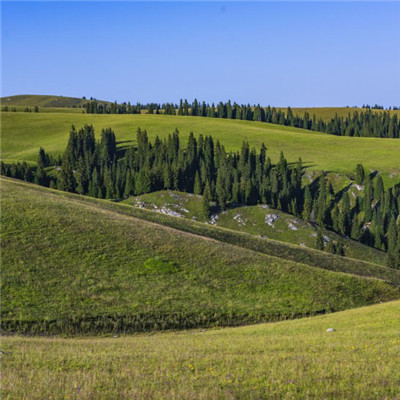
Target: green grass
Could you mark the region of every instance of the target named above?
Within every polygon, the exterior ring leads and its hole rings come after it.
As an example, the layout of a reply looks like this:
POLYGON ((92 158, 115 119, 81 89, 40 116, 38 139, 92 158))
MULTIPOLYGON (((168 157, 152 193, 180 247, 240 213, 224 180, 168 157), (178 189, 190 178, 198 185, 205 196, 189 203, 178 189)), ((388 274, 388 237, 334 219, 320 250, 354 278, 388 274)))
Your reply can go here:
POLYGON ((2 337, 2 399, 104 399, 242 399, 395 399, 400 397, 400 380, 398 367, 400 363, 400 348, 399 327, 400 302, 392 302, 328 315, 269 324, 215 330, 128 336, 113 338, 81 338, 77 339, 10 337, 2 337), (332 327, 336 332, 325 332, 332 327))
POLYGON ((253 146, 259 146, 264 142, 273 161, 278 161, 281 149, 289 161, 296 161, 301 156, 305 165, 315 170, 325 170, 343 173, 350 173, 354 171, 356 163, 362 162, 368 170, 378 170, 384 172, 383 176, 387 184, 398 182, 400 178, 400 169, 398 161, 400 150, 400 140, 392 139, 340 137, 288 127, 257 122, 213 119, 209 118, 155 115, 98 115, 71 113, 2 113, 2 150, 1 159, 9 161, 25 160, 36 161, 38 149, 42 147, 56 155, 64 151, 68 140, 70 125, 80 127, 86 124, 93 124, 99 138, 101 128, 111 127, 115 130, 120 146, 135 144, 137 127, 147 129, 150 138, 154 139, 157 134, 164 137, 179 128, 182 140, 186 140, 191 130, 196 134, 210 134, 226 146, 227 150, 238 150, 243 140, 248 140, 253 146))
MULTIPOLYGON (((400 290, 381 281, 328 271, 289 261, 179 230, 130 216, 134 208, 59 192, 2 178, 2 330, 10 332, 39 333, 79 333, 126 332, 174 328, 192 328, 198 326, 219 326, 279 320, 339 310, 399 298, 400 290), (167 264, 166 268, 147 268, 153 264, 155 259, 167 264)), ((183 220, 138 209, 137 211, 179 221, 183 220)))
POLYGON ((202 196, 183 192, 168 190, 163 190, 138 196, 130 197, 121 201, 121 204, 125 204, 143 208, 163 213, 169 213, 173 215, 172 213, 176 213, 186 218, 206 222, 207 220, 203 215, 203 209, 202 196))
MULTIPOLYGON (((319 228, 291 215, 275 209, 267 208, 264 204, 255 206, 242 206, 231 208, 217 213, 218 219, 212 219, 217 226, 276 240, 307 247, 314 248, 316 240, 316 235, 319 228), (277 215, 278 219, 271 225, 265 222, 266 216, 272 214, 277 215)), ((185 218, 206 222, 211 222, 202 216, 202 197, 187 193, 165 190, 128 198, 121 203, 145 208, 151 210, 164 213, 174 212, 185 218)), ((384 265, 386 256, 383 252, 360 243, 340 236, 326 229, 322 229, 323 234, 330 240, 344 243, 346 256, 357 259, 377 264, 384 265)))

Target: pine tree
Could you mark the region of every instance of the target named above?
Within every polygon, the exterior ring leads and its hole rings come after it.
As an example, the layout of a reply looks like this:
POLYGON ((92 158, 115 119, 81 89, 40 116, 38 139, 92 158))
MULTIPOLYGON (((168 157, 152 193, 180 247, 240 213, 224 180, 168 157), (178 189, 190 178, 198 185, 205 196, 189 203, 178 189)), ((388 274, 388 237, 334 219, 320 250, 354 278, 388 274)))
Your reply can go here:
POLYGON ((126 176, 126 181, 124 191, 124 197, 127 198, 132 195, 133 195, 134 191, 134 185, 132 175, 129 169, 128 170, 126 176))
POLYGON ((226 204, 227 200, 226 185, 224 184, 224 180, 223 171, 220 169, 218 172, 216 184, 216 193, 218 205, 223 209, 225 209, 226 204))
POLYGON ((378 175, 375 185, 374 192, 374 196, 377 200, 382 201, 383 201, 384 197, 384 187, 383 180, 381 175, 378 175))
POLYGON ((209 182, 207 180, 203 194, 203 213, 204 217, 208 219, 210 216, 211 210, 210 203, 212 199, 211 190, 209 182))
POLYGON ((343 194, 342 202, 342 206, 340 210, 338 224, 338 229, 339 233, 345 236, 349 235, 351 231, 351 219, 350 200, 347 192, 343 194))
POLYGON ((355 174, 355 180, 358 185, 362 185, 364 182, 365 176, 365 172, 363 167, 362 164, 357 164, 355 174))
POLYGON ((320 230, 318 230, 316 238, 315 248, 318 250, 324 250, 324 238, 320 230))
POLYGON ((370 222, 372 217, 372 209, 371 211, 372 205, 373 195, 372 188, 372 184, 369 176, 368 175, 365 181, 364 197, 363 202, 364 218, 365 222, 370 222))
POLYGON ((392 217, 389 224, 387 236, 388 252, 394 252, 395 249, 397 244, 398 236, 396 222, 394 215, 392 217))
POLYGON ((201 195, 202 193, 202 187, 199 173, 200 172, 196 171, 194 185, 194 194, 201 195))
POLYGON ((147 171, 141 170, 139 172, 135 181, 135 194, 138 195, 151 192, 151 179, 149 174, 147 171))
POLYGON ((309 221, 312 209, 313 201, 309 185, 308 184, 305 188, 304 197, 304 202, 303 206, 302 217, 305 221, 309 221))

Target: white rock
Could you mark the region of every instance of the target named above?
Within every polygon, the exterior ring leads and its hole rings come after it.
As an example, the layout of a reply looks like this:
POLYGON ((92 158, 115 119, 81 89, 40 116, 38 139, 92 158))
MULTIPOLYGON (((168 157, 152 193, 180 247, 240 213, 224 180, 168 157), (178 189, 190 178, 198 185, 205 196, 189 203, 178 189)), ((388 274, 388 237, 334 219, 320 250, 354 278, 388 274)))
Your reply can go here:
POLYGON ((215 215, 211 215, 210 219, 210 223, 213 225, 217 224, 217 220, 219 219, 219 215, 217 214, 213 214, 215 215))
POLYGON ((265 217, 265 223, 266 223, 270 226, 274 227, 274 222, 279 219, 279 215, 277 214, 267 214, 265 217))
POLYGON ((243 224, 243 221, 240 214, 237 214, 232 218, 240 224, 243 224))
POLYGON ((299 228, 292 223, 289 223, 288 226, 289 229, 295 231, 299 230, 297 229, 299 228))
POLYGON ((329 328, 325 331, 328 332, 333 332, 336 330, 333 328, 329 328))
POLYGON ((183 217, 183 215, 167 208, 166 207, 162 207, 159 211, 158 209, 157 211, 167 215, 169 215, 177 217, 183 217))

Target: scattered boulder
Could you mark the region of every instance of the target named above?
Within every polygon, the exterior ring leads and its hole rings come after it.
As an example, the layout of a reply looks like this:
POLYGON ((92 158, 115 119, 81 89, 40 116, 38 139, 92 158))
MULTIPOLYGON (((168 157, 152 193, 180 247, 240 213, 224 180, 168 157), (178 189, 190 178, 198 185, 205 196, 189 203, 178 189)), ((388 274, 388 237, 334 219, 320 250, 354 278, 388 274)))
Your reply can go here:
POLYGON ((160 208, 162 209, 156 210, 159 212, 164 214, 169 215, 176 217, 183 217, 183 215, 177 212, 172 210, 165 207, 160 208))
POLYGON ((242 219, 240 214, 237 214, 232 218, 240 224, 243 224, 244 222, 242 219))
POLYGON ((217 214, 213 214, 212 216, 211 214, 210 220, 210 224, 215 225, 217 224, 217 220, 219 219, 219 215, 217 214))
POLYGON ((333 328, 329 328, 325 331, 328 332, 335 332, 335 329, 333 328))
POLYGON ((267 214, 265 217, 265 224, 266 222, 269 226, 274 227, 274 222, 278 220, 279 219, 279 215, 274 213, 275 214, 267 214))
POLYGON ((297 231, 298 229, 298 227, 294 225, 294 224, 290 222, 288 225, 288 227, 290 230, 297 231))

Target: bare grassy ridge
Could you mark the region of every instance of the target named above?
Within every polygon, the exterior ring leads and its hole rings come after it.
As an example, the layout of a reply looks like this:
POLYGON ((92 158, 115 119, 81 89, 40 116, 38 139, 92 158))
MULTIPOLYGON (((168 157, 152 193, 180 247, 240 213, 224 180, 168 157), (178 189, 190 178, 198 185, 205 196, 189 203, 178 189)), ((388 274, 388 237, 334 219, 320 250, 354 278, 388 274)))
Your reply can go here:
MULTIPOLYGON (((235 325, 279 320, 340 310, 400 298, 400 290, 381 281, 328 271, 285 260, 287 246, 281 244, 281 259, 241 247, 210 239, 211 235, 200 237, 202 224, 198 223, 198 227, 182 230, 172 229, 173 221, 190 222, 104 201, 84 198, 2 178, 2 331, 36 334, 90 334, 235 325), (142 215, 154 216, 155 224, 142 215)), ((225 230, 221 236, 225 239, 235 238, 236 233, 225 230)), ((206 232, 214 230, 204 224, 206 232)), ((247 235, 250 244, 254 237, 247 235)))
POLYGON ((192 331, 130 336, 115 338, 80 338, 76 339, 9 337, 2 337, 2 398, 10 400, 67 399, 207 399, 361 399, 368 400, 400 398, 399 370, 400 358, 400 339, 398 333, 400 313, 400 303, 397 301, 323 316, 261 325, 205 331, 192 331), (325 332, 332 327, 336 332, 325 332))

